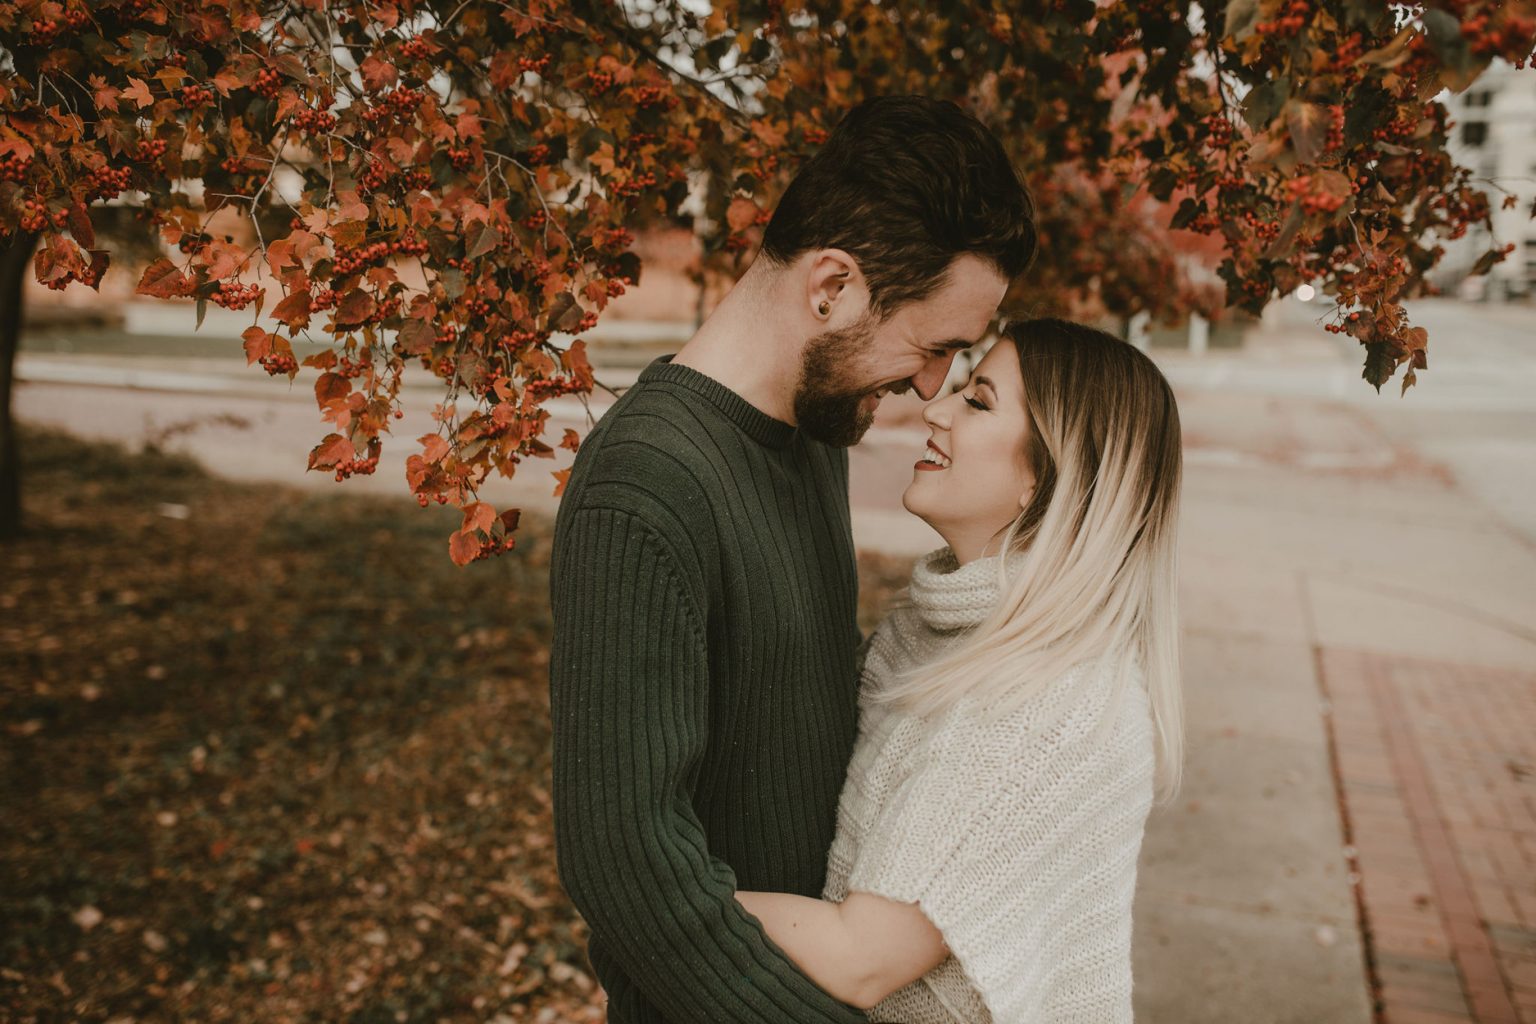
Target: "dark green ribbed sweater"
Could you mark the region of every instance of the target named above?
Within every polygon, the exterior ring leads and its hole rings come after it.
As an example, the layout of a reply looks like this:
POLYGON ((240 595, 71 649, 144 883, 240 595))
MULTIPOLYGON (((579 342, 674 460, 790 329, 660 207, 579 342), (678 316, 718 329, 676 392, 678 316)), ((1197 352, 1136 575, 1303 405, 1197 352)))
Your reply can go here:
POLYGON ((856 733, 856 572, 847 499, 847 456, 755 408, 713 379, 663 358, 650 365, 583 443, 558 515, 551 571, 554 641, 550 666, 557 854, 561 881, 591 927, 590 960, 608 996, 613 1024, 796 1024, 864 1021, 864 1014, 830 997, 801 973, 732 897, 736 889, 820 895, 840 791, 856 733))

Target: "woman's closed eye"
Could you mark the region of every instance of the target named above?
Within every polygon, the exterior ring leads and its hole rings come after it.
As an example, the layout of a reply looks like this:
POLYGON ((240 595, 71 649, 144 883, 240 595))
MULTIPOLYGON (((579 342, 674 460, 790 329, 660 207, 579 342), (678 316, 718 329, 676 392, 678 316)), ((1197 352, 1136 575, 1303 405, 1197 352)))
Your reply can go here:
POLYGON ((965 399, 966 404, 976 409, 983 411, 989 411, 989 406, 973 396, 966 396, 965 399))

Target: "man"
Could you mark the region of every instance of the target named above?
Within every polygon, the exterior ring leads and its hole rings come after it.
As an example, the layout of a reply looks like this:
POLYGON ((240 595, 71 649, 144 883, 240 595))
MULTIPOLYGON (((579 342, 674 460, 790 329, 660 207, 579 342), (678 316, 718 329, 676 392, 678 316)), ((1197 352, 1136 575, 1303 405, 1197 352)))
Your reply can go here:
POLYGON ((1011 279, 1024 269, 1036 246, 1031 202, 995 137, 956 106, 918 97, 886 97, 851 111, 788 188, 766 230, 762 254, 678 355, 652 363, 583 444, 558 516, 551 569, 554 640, 551 663, 556 839, 561 881, 591 927, 590 957, 616 1024, 861 1022, 864 1014, 824 993, 797 969, 732 897, 737 888, 820 896, 841 786, 856 732, 856 574, 847 495, 847 451, 869 427, 882 395, 914 388, 926 399, 940 391, 955 353, 981 339, 1011 279))

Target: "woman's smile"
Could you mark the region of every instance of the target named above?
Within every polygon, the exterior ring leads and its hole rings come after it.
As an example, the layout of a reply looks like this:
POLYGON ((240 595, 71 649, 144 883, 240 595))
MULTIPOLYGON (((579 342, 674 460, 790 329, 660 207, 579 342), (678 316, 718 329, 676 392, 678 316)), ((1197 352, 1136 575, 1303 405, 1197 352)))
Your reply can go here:
POLYGON ((922 458, 915 465, 915 469, 926 471, 940 471, 948 469, 952 463, 950 456, 939 447, 931 438, 927 443, 927 450, 922 458))

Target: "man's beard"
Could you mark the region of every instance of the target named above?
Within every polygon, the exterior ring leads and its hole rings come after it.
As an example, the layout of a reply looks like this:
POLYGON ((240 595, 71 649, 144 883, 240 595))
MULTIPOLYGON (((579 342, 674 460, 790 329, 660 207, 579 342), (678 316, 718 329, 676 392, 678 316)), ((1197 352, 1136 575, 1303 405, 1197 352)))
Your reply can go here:
POLYGON ((850 378, 849 374, 867 348, 876 327, 875 318, 867 316, 846 328, 826 331, 809 340, 803 354, 800 376, 793 399, 793 409, 799 428, 813 439, 835 447, 848 447, 857 444, 874 420, 874 412, 861 410, 861 402, 877 389, 867 389, 850 378))

